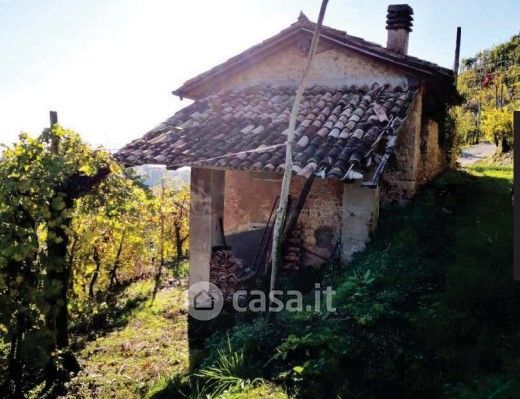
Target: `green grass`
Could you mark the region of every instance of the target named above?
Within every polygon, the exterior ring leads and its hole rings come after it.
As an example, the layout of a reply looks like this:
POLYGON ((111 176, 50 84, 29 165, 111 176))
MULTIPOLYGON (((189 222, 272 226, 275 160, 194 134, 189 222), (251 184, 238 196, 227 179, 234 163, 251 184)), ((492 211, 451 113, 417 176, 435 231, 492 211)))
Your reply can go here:
POLYGON ((289 397, 285 391, 278 387, 273 384, 264 383, 257 386, 250 386, 243 389, 237 392, 233 392, 227 393, 221 396, 220 399, 288 399, 289 397))
MULTIPOLYGON (((513 261, 513 209, 511 204, 512 166, 479 163, 470 167, 465 171, 449 171, 428 187, 402 212, 391 209, 384 213, 379 230, 368 250, 357 257, 352 265, 354 270, 363 271, 370 270, 378 276, 371 292, 375 302, 381 303, 388 312, 396 312, 398 324, 394 332, 407 338, 390 341, 401 348, 397 351, 403 358, 397 368, 393 361, 389 365, 404 375, 395 381, 397 393, 407 393, 414 389, 426 395, 451 395, 455 397, 474 390, 476 395, 467 397, 487 397, 481 392, 497 392, 491 397, 501 397, 518 385, 510 383, 520 378, 520 287, 512 281, 513 261)), ((386 324, 393 329, 391 317, 386 324)))
MULTIPOLYGON (((124 399, 141 398, 155 385, 166 377, 176 373, 186 373, 188 366, 187 321, 183 289, 175 287, 160 290, 153 304, 149 300, 142 303, 129 314, 125 315, 128 320, 124 326, 86 344, 78 355, 82 370, 70 383, 67 398, 97 398, 101 399, 108 398, 124 399)), ((128 302, 135 298, 145 296, 149 298, 153 285, 153 281, 142 281, 129 286, 122 297, 128 302)))

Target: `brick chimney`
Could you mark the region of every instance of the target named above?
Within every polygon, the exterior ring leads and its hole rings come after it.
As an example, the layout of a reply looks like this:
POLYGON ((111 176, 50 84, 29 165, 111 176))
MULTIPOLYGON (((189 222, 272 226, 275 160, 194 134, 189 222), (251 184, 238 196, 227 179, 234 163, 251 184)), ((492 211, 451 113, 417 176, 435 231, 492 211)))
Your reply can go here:
POLYGON ((407 54, 408 48, 409 34, 412 30, 413 10, 408 4, 400 4, 396 5, 389 5, 387 15, 386 28, 388 31, 387 44, 387 48, 402 54, 407 54))

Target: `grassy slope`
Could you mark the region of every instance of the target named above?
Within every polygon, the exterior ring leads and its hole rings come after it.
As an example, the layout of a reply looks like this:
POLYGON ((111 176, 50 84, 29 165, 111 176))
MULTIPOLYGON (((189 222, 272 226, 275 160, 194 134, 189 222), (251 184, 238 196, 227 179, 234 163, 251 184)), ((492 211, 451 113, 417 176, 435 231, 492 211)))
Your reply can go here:
POLYGON ((433 395, 440 394, 456 397, 517 397, 520 379, 520 289, 512 280, 513 248, 513 210, 511 202, 512 166, 482 164, 469 167, 466 171, 449 171, 425 188, 405 210, 400 212, 384 212, 379 229, 368 249, 353 260, 352 269, 363 272, 370 270, 378 276, 371 293, 391 311, 399 312, 409 325, 400 331, 411 336, 402 342, 414 341, 410 353, 423 359, 407 363, 396 385, 405 393, 413 389, 433 395))
POLYGON ((520 342, 520 301, 518 285, 512 282, 513 246, 513 210, 511 202, 512 167, 481 163, 470 167, 465 171, 452 171, 445 174, 423 191, 409 208, 379 232, 372 248, 357 259, 354 266, 362 270, 370 269, 387 275, 386 287, 393 285, 405 288, 398 291, 411 299, 400 303, 409 314, 417 340, 431 356, 432 365, 422 364, 416 379, 424 378, 444 387, 445 394, 456 397, 507 397, 518 394, 520 342))
MULTIPOLYGON (((186 373, 188 365, 187 329, 187 317, 184 309, 185 303, 182 288, 174 288, 161 290, 152 306, 149 301, 144 302, 128 316, 128 322, 125 326, 89 343, 78 355, 82 370, 79 375, 72 380, 67 398, 94 398, 98 399, 109 398, 131 399, 143 397, 152 386, 168 376, 178 373, 186 373)), ((124 301, 143 295, 149 296, 152 288, 152 281, 137 282, 126 290, 123 296, 124 301)))
POLYGON ((239 392, 226 394, 218 399, 288 399, 287 395, 282 389, 275 386, 271 384, 263 383, 259 386, 255 387, 246 387, 243 391, 239 392))

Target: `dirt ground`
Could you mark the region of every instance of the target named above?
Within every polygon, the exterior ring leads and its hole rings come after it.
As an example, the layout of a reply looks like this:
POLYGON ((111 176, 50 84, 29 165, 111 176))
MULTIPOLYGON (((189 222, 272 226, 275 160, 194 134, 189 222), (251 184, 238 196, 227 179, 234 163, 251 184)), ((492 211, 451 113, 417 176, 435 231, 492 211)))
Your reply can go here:
POLYGON ((497 147, 489 142, 481 142, 481 143, 462 149, 461 155, 458 159, 459 164, 463 167, 466 167, 475 163, 491 156, 496 152, 497 147))

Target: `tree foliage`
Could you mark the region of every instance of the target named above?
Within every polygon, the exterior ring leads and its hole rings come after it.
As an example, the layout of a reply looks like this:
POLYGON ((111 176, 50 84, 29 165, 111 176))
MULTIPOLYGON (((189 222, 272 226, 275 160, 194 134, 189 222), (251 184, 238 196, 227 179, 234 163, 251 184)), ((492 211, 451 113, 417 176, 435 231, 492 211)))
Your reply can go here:
POLYGON ((52 390, 56 381, 66 379, 69 371, 75 368, 75 360, 69 346, 69 330, 75 326, 91 324, 124 284, 155 273, 157 260, 168 267, 187 253, 189 189, 177 183, 165 184, 163 195, 158 196, 117 164, 106 150, 90 148, 75 132, 54 125, 35 139, 23 133, 16 144, 5 149, 0 158, 0 286, 0 341, 8 347, 7 367, 0 366, 0 375, 7 371, 9 375, 4 387, 0 377, 0 388, 15 397, 24 397, 24 387, 39 380, 46 380, 46 390, 52 390), (24 376, 28 371, 41 376, 28 382, 24 376))
POLYGON ((484 111, 482 117, 482 123, 481 128, 485 136, 489 141, 493 142, 498 146, 505 140, 509 145, 513 143, 513 129, 512 112, 505 108, 489 108, 484 111))
POLYGON ((461 61, 461 72, 458 78, 458 89, 465 99, 464 104, 455 111, 457 129, 459 136, 459 141, 463 144, 474 144, 485 139, 495 142, 504 152, 510 148, 513 140, 513 133, 504 114, 510 114, 520 106, 520 35, 515 35, 511 39, 488 50, 481 51, 473 57, 461 61), (496 122, 492 122, 491 118, 500 118, 496 122))
POLYGON ((8 362, 14 397, 23 397, 21 382, 24 363, 28 359, 48 362, 48 369, 54 378, 58 370, 60 359, 55 349, 63 349, 67 343, 67 299, 66 292, 68 281, 65 253, 75 199, 85 194, 108 173, 110 164, 108 153, 101 151, 93 151, 81 141, 78 135, 57 125, 51 129, 47 129, 36 140, 22 134, 18 143, 4 151, 0 164, 0 246, 0 288, 2 292, 0 322, 4 327, 11 345, 8 362), (51 151, 51 145, 59 141, 60 145, 57 151, 51 151))

